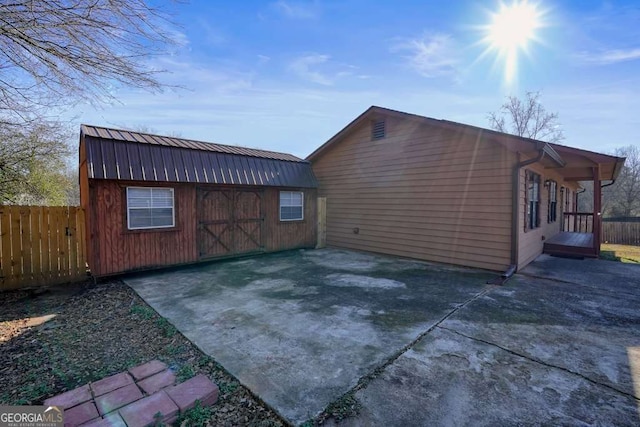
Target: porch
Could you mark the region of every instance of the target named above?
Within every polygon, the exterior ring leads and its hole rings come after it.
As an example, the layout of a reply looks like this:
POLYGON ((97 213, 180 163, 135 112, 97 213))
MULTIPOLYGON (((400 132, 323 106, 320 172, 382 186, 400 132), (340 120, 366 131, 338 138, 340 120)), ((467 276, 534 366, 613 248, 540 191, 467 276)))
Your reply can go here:
POLYGON ((562 224, 560 232, 545 241, 543 247, 543 253, 553 255, 575 257, 598 257, 600 253, 602 222, 601 214, 602 210, 602 187, 614 183, 626 159, 554 144, 550 144, 562 158, 564 164, 559 167, 550 166, 564 177, 565 181, 574 182, 589 181, 593 182, 593 196, 592 211, 588 212, 580 212, 577 208, 579 191, 575 196, 574 211, 566 211, 562 213, 562 224), (609 180, 607 184, 602 183, 609 180))
POLYGON ((600 245, 600 233, 594 233, 594 213, 588 212, 563 212, 562 231, 544 242, 543 253, 559 256, 576 257, 598 257, 600 245))

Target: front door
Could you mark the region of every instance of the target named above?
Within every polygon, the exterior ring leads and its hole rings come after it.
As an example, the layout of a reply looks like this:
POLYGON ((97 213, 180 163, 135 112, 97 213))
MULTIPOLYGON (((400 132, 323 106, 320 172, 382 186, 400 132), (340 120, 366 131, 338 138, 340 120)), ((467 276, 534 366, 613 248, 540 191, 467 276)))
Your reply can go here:
POLYGON ((263 229, 262 200, 263 193, 258 190, 217 189, 198 188, 197 195, 198 228, 197 232, 199 255, 201 259, 212 258, 263 251, 262 240, 263 229))

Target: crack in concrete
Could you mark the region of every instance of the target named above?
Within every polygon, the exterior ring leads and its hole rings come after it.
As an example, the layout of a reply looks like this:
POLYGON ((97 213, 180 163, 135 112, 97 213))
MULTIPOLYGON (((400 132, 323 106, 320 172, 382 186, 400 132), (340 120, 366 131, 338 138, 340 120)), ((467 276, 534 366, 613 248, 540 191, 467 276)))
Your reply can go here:
POLYGON ((640 397, 637 397, 633 394, 626 392, 608 384, 600 382, 573 370, 537 359, 502 346, 498 344, 485 340, 467 335, 454 329, 439 325, 433 326, 451 332, 466 338, 472 340, 496 347, 511 354, 542 365, 551 368, 557 369, 579 377, 593 384, 606 387, 607 388, 623 395, 634 399, 640 402, 640 397))
POLYGON ((330 403, 327 407, 330 407, 333 403, 341 400, 350 395, 354 395, 358 391, 366 387, 371 381, 379 376, 387 367, 393 363, 403 354, 415 346, 418 342, 442 323, 461 309, 465 307, 477 299, 485 295, 494 289, 501 286, 491 285, 474 295, 470 298, 457 306, 447 313, 435 323, 425 331, 421 333, 412 341, 393 354, 371 372, 361 377, 358 381, 355 386, 350 389, 339 398, 330 403))

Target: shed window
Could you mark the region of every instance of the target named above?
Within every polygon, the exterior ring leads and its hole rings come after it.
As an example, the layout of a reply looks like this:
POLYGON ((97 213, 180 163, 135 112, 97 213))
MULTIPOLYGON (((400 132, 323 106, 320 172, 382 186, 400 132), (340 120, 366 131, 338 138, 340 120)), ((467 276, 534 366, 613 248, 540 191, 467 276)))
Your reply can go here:
POLYGON ((375 140, 385 138, 386 134, 386 125, 384 120, 380 120, 382 121, 376 121, 372 122, 372 140, 375 140))
POLYGON ((154 188, 127 187, 127 212, 128 230, 138 229, 166 228, 175 226, 174 191, 173 188, 154 188))
POLYGON ((282 191, 280 193, 280 221, 304 220, 303 219, 304 192, 282 191))
POLYGON ((540 175, 534 172, 526 171, 526 207, 525 230, 528 230, 538 228, 540 224, 540 175))
POLYGON ((548 223, 554 223, 557 219, 557 182, 553 180, 549 181, 548 194, 549 194, 548 211, 548 223))

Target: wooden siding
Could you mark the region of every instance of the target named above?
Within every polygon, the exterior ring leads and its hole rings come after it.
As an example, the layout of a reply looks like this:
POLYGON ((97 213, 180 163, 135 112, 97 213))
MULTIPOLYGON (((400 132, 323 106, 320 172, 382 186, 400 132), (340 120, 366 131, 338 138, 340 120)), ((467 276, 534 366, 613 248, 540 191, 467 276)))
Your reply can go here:
MULTIPOLYGON (((564 201, 561 201, 560 187, 568 188, 574 195, 577 188, 576 184, 572 182, 568 183, 563 180, 562 176, 552 170, 546 169, 538 163, 521 168, 520 172, 519 211, 518 227, 519 233, 518 264, 518 269, 521 269, 531 262, 542 253, 545 240, 549 239, 561 232, 563 213, 565 209, 564 201), (526 190, 525 175, 526 170, 532 171, 541 175, 540 188, 540 227, 532 230, 525 231, 524 226, 526 209, 525 202, 525 194, 526 190), (544 182, 548 179, 554 180, 558 182, 558 209, 557 220, 552 223, 547 223, 548 201, 548 188, 544 186, 544 182)), ((570 210, 575 209, 575 197, 571 198, 570 210)))
POLYGON ((476 132, 455 132, 433 127, 413 120, 386 117, 386 138, 371 141, 371 125, 363 124, 314 160, 313 169, 320 183, 319 196, 327 198, 327 245, 503 271, 509 265, 510 255, 512 169, 517 158, 499 145, 479 139, 476 132))
POLYGON ((264 193, 263 211, 265 216, 264 226, 265 232, 265 238, 263 242, 265 251, 272 252, 298 248, 313 248, 316 243, 316 231, 317 227, 316 220, 317 216, 316 207, 317 191, 314 189, 289 189, 265 188, 264 193), (279 193, 281 190, 288 191, 304 191, 304 220, 300 221, 280 221, 279 216, 279 193))
MULTIPOLYGON (((94 276, 103 276, 132 271, 150 269, 197 262, 201 259, 198 252, 197 213, 196 185, 192 184, 133 182, 126 182, 109 180, 89 180, 88 197, 90 227, 88 245, 90 249, 89 267, 94 276), (126 204, 125 187, 130 186, 158 186, 174 188, 176 227, 172 229, 162 229, 131 231, 126 228, 126 204)), ((304 221, 279 222, 279 188, 264 188, 262 206, 264 217, 264 237, 262 241, 264 251, 269 252, 305 247, 314 247, 316 239, 316 189, 304 189, 305 198, 304 221)), ((233 187, 212 186, 208 188, 223 188, 228 189, 233 187)))

